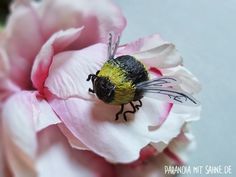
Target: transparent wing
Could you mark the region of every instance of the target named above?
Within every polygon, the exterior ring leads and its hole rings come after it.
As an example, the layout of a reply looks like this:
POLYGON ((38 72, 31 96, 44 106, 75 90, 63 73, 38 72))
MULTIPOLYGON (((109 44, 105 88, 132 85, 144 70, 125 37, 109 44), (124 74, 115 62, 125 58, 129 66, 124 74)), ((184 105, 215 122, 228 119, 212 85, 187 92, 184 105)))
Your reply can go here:
POLYGON ((159 78, 158 78, 142 82, 138 84, 137 83, 137 88, 141 89, 142 88, 146 89, 147 88, 163 87, 173 87, 177 85, 178 85, 179 82, 177 81, 178 80, 172 77, 161 77, 159 78))
POLYGON ((191 95, 179 89, 178 88, 178 83, 177 79, 169 77, 160 77, 162 78, 155 79, 148 81, 143 82, 138 84, 136 88, 139 90, 144 92, 144 96, 147 97, 154 98, 162 100, 173 103, 196 106, 199 105, 199 102, 191 95))

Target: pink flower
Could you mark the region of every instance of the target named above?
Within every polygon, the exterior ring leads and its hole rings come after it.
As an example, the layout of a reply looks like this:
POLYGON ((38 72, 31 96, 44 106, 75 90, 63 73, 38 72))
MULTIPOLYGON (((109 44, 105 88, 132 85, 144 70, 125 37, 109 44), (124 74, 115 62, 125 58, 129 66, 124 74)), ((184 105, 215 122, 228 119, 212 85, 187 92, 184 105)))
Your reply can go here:
MULTIPOLYGON (((62 0, 35 2, 18 0, 12 6, 12 12, 5 30, 0 60, 4 65, 1 88, 2 117, 3 138, 5 157, 0 159, 5 160, 13 176, 82 176, 104 176, 108 177, 121 176, 135 176, 139 174, 144 177, 150 175, 149 173, 159 173, 162 163, 173 163, 179 165, 186 159, 179 150, 188 145, 190 140, 186 128, 188 123, 199 119, 200 107, 192 107, 170 103, 151 98, 142 98, 143 106, 134 116, 131 120, 127 122, 114 120, 115 113, 119 110, 119 107, 101 102, 93 95, 89 94, 88 88, 92 87, 91 83, 86 81, 88 75, 99 70, 107 59, 107 47, 108 35, 111 30, 116 34, 120 34, 125 26, 125 20, 118 8, 108 0, 99 1, 77 0, 66 1, 62 0), (154 158, 149 164, 151 170, 147 170, 142 164, 150 158, 154 158), (112 163, 129 164, 130 165, 116 165, 112 163), (160 168, 155 168, 157 162, 160 168)), ((182 66, 182 59, 174 45, 161 39, 158 35, 153 35, 119 47, 116 56, 125 55, 132 55, 145 64, 152 79, 161 75, 175 77, 180 81, 179 87, 184 91, 194 95, 200 88, 197 80, 187 69, 182 66)))
POLYGON ((117 33, 121 32, 125 25, 125 20, 119 8, 113 4, 110 0, 101 0, 103 1, 95 0, 71 0, 67 1, 63 0, 37 2, 29 0, 17 0, 11 7, 11 15, 9 18, 5 31, 6 35, 5 46, 12 69, 13 72, 10 73, 10 77, 14 83, 18 85, 23 89, 28 89, 32 87, 30 79, 31 68, 35 58, 43 44, 48 40, 51 35, 60 30, 64 30, 72 27, 76 28, 84 26, 84 29, 80 35, 79 40, 67 42, 69 43, 63 45, 69 49, 79 49, 88 46, 97 42, 106 42, 106 34, 110 32, 111 30, 117 33))

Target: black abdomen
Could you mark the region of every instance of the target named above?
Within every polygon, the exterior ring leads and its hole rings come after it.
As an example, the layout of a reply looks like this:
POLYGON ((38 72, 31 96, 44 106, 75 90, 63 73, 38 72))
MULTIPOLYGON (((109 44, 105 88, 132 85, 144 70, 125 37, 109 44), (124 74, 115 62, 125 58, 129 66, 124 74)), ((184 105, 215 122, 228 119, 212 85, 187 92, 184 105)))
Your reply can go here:
MULTIPOLYGON (((125 74, 125 77, 127 81, 132 81, 132 82, 134 86, 139 83, 145 81, 149 80, 148 73, 144 65, 139 61, 132 56, 128 55, 122 55, 124 56, 120 56, 114 59, 109 60, 108 62, 112 64, 118 65, 120 69, 124 70, 125 74)), ((134 98, 134 101, 141 99, 143 97, 143 93, 140 91, 136 91, 134 98)))

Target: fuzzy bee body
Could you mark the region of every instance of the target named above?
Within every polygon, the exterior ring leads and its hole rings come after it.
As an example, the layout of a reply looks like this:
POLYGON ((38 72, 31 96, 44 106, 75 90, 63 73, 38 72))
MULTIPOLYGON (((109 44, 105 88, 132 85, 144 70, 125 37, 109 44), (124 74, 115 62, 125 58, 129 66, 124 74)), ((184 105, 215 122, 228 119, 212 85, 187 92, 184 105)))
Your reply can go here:
MULTIPOLYGON (((97 95, 100 99, 107 103, 112 104, 118 105, 130 103, 131 101, 135 101, 139 100, 143 97, 143 93, 140 91, 136 90, 136 85, 141 82, 149 80, 148 73, 145 67, 140 61, 136 60, 133 56, 125 55, 107 61, 103 66, 99 72, 97 76, 101 78, 106 78, 114 87, 114 91, 115 92, 110 95, 110 99, 104 98, 108 95, 99 95, 99 92, 97 95)), ((98 92, 95 86, 95 90, 96 94, 98 92)), ((96 82, 95 80, 95 85, 97 85, 96 82)))

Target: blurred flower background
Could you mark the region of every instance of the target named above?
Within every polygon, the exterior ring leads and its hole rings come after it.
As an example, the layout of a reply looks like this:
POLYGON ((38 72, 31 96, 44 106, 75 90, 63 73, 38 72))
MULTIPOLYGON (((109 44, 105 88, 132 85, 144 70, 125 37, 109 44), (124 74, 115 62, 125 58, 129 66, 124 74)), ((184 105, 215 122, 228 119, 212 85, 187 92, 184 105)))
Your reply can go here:
POLYGON ((1 0, 0 5, 0 13, 1 11, 0 16, 0 24, 3 25, 3 23, 4 23, 9 12, 9 8, 10 0, 1 0))

